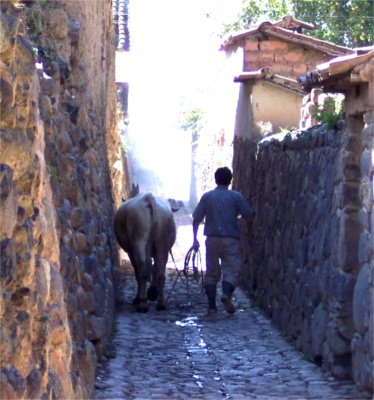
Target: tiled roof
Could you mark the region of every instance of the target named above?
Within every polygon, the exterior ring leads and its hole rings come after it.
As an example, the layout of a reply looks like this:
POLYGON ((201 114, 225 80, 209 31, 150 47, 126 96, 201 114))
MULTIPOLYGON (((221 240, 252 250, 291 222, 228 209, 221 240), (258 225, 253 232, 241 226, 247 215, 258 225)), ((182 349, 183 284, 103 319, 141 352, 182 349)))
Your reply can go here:
POLYGON ((328 42, 314 38, 294 31, 301 27, 307 27, 307 29, 313 29, 312 25, 293 19, 292 17, 286 16, 281 20, 274 23, 268 22, 264 22, 257 27, 254 27, 231 36, 226 39, 222 45, 220 50, 225 50, 232 45, 250 36, 261 34, 269 36, 272 36, 285 41, 316 49, 331 55, 353 54, 355 51, 351 49, 328 42))
POLYGON ((319 87, 329 83, 342 86, 360 83, 364 80, 360 79, 360 74, 354 71, 355 67, 368 61, 374 57, 374 50, 367 49, 370 50, 363 54, 361 50, 359 55, 357 53, 345 56, 337 57, 325 63, 318 65, 316 70, 308 72, 307 74, 299 77, 298 81, 305 89, 309 89, 313 87, 319 87))

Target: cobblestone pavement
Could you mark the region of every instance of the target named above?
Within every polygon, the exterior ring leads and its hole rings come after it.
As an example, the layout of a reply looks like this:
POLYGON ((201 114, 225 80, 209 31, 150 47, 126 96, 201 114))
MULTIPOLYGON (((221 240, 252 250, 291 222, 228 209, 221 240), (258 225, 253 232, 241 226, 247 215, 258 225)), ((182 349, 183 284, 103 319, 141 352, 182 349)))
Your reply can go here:
MULTIPOLYGON (((169 262, 167 270, 166 293, 168 297, 168 311, 156 311, 156 303, 151 303, 150 311, 145 314, 137 313, 131 303, 135 293, 136 285, 130 264, 126 263, 122 290, 123 298, 117 313, 115 333, 112 340, 116 356, 100 363, 96 381, 96 399, 107 399, 145 400, 152 399, 264 399, 268 400, 275 399, 354 399, 352 382, 337 381, 321 372, 317 366, 309 362, 287 342, 261 311, 251 307, 250 301, 242 290, 236 290, 234 300, 237 310, 235 315, 228 315, 219 301, 221 293, 219 286, 217 296, 219 312, 215 315, 207 315, 206 295, 202 292, 201 277, 197 283, 191 279, 187 282, 177 275, 175 264, 169 262)), ((183 268, 184 257, 192 241, 190 218, 176 217, 178 228, 177 244, 173 250, 177 268, 183 268)))

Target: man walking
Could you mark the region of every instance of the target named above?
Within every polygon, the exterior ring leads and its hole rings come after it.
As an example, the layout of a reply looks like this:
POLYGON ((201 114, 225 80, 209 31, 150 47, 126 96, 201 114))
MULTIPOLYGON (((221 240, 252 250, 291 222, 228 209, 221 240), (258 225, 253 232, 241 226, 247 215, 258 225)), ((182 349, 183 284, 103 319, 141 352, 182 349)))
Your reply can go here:
POLYGON ((232 179, 232 171, 226 167, 216 169, 215 176, 216 188, 204 194, 193 213, 193 248, 198 249, 200 245, 196 235, 200 224, 205 217, 204 235, 206 236, 206 260, 205 289, 208 301, 208 313, 213 314, 217 312, 216 299, 216 287, 222 276, 222 295, 221 300, 227 313, 234 314, 236 310, 232 300, 232 294, 239 283, 238 280, 241 268, 241 262, 239 245, 240 231, 238 223, 238 216, 244 218, 250 229, 253 213, 249 205, 239 192, 228 189, 232 179))

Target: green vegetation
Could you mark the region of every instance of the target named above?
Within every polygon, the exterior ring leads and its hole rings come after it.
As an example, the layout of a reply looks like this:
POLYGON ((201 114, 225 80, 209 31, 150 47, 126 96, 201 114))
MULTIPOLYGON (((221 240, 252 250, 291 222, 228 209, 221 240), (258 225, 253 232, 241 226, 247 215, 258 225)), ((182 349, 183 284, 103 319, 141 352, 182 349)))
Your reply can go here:
POLYGON ((180 124, 180 128, 185 131, 190 131, 196 134, 201 130, 203 126, 203 122, 205 114, 205 111, 198 107, 196 107, 187 110, 181 113, 180 124))
POLYGON ((114 334, 118 333, 118 326, 117 321, 113 321, 112 326, 112 334, 114 334))
POLYGON ((331 128, 336 126, 338 121, 342 119, 343 117, 342 105, 343 97, 340 95, 332 95, 331 99, 327 100, 324 104, 319 106, 313 115, 312 115, 315 120, 320 123, 327 124, 331 128))
POLYGON ((126 145, 122 140, 119 145, 120 145, 120 147, 123 152, 123 153, 127 153, 128 151, 128 149, 126 145))
POLYGON ((60 183, 60 178, 58 174, 57 169, 55 166, 47 165, 49 169, 51 178, 51 180, 55 185, 59 185, 60 183))
POLYGON ((104 350, 103 349, 103 354, 106 358, 111 359, 116 358, 116 352, 115 347, 112 341, 110 339, 106 344, 104 350))
POLYGON ((313 357, 311 353, 304 353, 302 357, 303 360, 307 361, 312 363, 313 361, 313 357))
POLYGON ((265 21, 275 21, 280 19, 286 15, 292 15, 294 18, 314 25, 315 31, 309 31, 303 30, 304 34, 310 35, 318 39, 349 47, 356 47, 373 45, 374 37, 374 9, 372 0, 262 0, 243 0, 242 9, 234 22, 224 25, 223 34, 238 31, 243 29, 247 29, 247 24, 249 17, 255 25, 265 21))
POLYGON ((294 127, 290 127, 286 126, 288 127, 283 128, 285 127, 280 127, 279 129, 280 133, 285 134, 289 133, 290 132, 294 131, 298 128, 294 127))
POLYGON ((261 18, 266 16, 265 20, 274 21, 278 20, 285 15, 290 15, 292 10, 291 5, 292 3, 288 0, 243 0, 241 12, 238 16, 236 21, 224 25, 224 33, 239 31, 247 28, 248 20, 251 19, 254 24, 259 23, 261 18))
POLYGON ((38 10, 31 8, 27 8, 26 11, 27 29, 29 33, 29 37, 32 41, 33 40, 37 39, 43 32, 43 24, 41 16, 41 14, 38 10))
POLYGON ((263 308, 264 304, 264 300, 263 300, 262 296, 258 296, 258 297, 254 299, 251 303, 251 307, 254 308, 263 308))

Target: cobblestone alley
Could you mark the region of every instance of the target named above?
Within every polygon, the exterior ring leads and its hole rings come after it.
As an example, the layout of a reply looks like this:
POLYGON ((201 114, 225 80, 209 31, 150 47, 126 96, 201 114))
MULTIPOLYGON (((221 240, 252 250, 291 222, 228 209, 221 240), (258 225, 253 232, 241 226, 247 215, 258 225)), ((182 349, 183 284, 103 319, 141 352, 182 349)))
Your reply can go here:
MULTIPOLYGON (((354 399, 352 382, 337 381, 321 372, 320 368, 308 361, 287 342, 260 310, 253 307, 243 291, 237 290, 235 294, 236 314, 228 316, 219 300, 221 292, 218 286, 218 311, 216 315, 208 315, 205 295, 202 291, 201 279, 197 282, 190 280, 188 291, 186 281, 177 276, 175 265, 169 260, 166 281, 166 294, 169 298, 169 308, 167 312, 156 311, 154 303, 147 314, 137 313, 131 304, 134 296, 136 285, 131 265, 126 262, 122 304, 118 307, 113 345, 115 357, 100 363, 96 383, 96 399, 148 399, 288 399, 292 400, 307 399, 354 399)), ((185 255, 192 243, 191 217, 181 210, 174 215, 178 226, 177 242, 173 249, 174 257, 178 268, 182 270, 185 255)), ((203 258, 204 238, 200 237, 203 258)))

